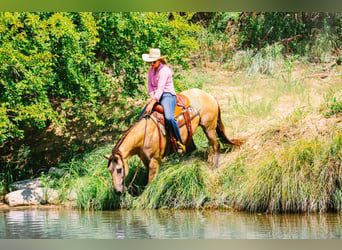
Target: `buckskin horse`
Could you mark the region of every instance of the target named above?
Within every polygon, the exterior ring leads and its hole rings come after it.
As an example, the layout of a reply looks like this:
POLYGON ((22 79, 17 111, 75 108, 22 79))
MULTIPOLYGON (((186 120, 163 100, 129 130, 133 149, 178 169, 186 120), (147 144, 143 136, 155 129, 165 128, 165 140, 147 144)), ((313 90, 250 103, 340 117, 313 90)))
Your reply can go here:
MULTIPOLYGON (((129 168, 127 163, 128 159, 135 155, 138 155, 148 171, 148 182, 151 182, 158 172, 162 158, 172 152, 172 144, 167 135, 158 121, 159 119, 152 115, 145 115, 130 127, 123 135, 113 149, 111 155, 104 156, 108 161, 107 167, 112 176, 114 190, 117 195, 122 195, 125 191, 125 179, 129 171, 129 168)), ((218 168, 219 158, 219 149, 220 145, 218 141, 217 134, 222 143, 240 146, 242 142, 240 139, 230 140, 226 137, 224 127, 221 119, 220 108, 215 98, 207 93, 199 89, 192 89, 181 92, 179 96, 185 96, 188 103, 186 106, 191 110, 191 117, 188 115, 178 115, 184 119, 187 117, 191 119, 185 125, 181 125, 179 119, 178 120, 181 135, 183 142, 187 142, 188 147, 194 146, 192 138, 192 133, 200 126, 201 126, 212 148, 214 156, 215 167, 218 168)), ((158 113, 155 110, 153 114, 158 113)), ((175 118, 177 111, 176 106, 175 118)))

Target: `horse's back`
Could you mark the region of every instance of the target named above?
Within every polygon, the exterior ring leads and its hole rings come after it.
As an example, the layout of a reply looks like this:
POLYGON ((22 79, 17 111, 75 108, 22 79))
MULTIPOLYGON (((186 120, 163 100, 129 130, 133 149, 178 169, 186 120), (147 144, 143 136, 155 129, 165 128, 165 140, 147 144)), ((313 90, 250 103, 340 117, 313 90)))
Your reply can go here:
POLYGON ((191 98, 189 99, 191 100, 197 104, 205 113, 210 111, 212 112, 215 110, 217 110, 217 103, 214 97, 206 92, 200 89, 195 88, 193 89, 186 90, 180 93, 191 98))
POLYGON ((218 111, 219 109, 218 104, 216 100, 213 96, 202 90, 198 89, 192 89, 184 91, 181 93, 187 96, 191 98, 190 99, 196 103, 200 109, 198 115, 199 113, 199 122, 202 127, 206 131, 212 130, 216 129, 217 125, 217 121, 219 113, 218 111))

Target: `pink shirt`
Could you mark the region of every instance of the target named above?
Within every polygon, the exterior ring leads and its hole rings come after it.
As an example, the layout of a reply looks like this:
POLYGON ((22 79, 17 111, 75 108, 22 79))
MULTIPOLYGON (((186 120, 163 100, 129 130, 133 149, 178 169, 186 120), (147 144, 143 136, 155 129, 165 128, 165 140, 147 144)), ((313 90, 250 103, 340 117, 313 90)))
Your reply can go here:
POLYGON ((153 95, 152 99, 156 99, 158 102, 164 92, 168 92, 174 95, 176 95, 174 88, 172 76, 172 70, 167 66, 161 63, 156 72, 154 70, 151 66, 148 71, 148 87, 149 95, 153 95))

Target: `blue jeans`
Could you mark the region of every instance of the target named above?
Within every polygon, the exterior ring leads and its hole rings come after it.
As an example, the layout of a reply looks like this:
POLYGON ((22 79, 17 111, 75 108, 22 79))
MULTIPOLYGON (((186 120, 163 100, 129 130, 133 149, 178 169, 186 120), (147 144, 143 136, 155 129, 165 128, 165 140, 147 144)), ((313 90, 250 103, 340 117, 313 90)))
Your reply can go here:
MULTIPOLYGON (((175 137, 175 139, 183 144, 180 134, 180 133, 177 121, 174 116, 176 104, 176 96, 172 95, 171 93, 165 92, 164 92, 160 100, 160 104, 162 105, 164 110, 165 124, 167 128, 171 129, 175 137)), ((145 112, 146 108, 146 105, 139 117, 139 120, 145 112)))

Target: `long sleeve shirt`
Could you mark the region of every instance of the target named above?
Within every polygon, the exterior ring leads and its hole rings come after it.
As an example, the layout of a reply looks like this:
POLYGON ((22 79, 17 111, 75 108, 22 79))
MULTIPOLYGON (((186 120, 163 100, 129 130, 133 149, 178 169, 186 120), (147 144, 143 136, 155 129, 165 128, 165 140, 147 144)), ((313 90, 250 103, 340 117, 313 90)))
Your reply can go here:
POLYGON ((161 63, 156 72, 155 71, 152 67, 149 68, 148 73, 148 87, 149 95, 152 95, 152 99, 159 101, 161 97, 164 92, 168 92, 174 95, 176 95, 175 89, 174 88, 172 74, 172 70, 167 66, 161 63))

